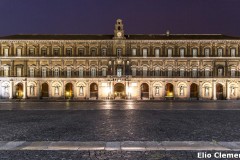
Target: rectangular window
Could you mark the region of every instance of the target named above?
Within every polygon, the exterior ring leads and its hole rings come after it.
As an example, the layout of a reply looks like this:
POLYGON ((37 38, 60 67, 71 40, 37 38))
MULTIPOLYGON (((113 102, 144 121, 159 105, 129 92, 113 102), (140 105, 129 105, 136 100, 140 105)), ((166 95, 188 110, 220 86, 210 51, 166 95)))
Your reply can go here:
POLYGON ((97 52, 95 48, 91 49, 91 56, 96 56, 97 53, 95 52, 97 52))
POLYGON ((54 68, 54 77, 59 77, 59 68, 54 68))
POLYGON ((146 77, 147 75, 147 71, 148 71, 147 67, 143 67, 143 77, 146 77))
POLYGON ((42 48, 41 51, 41 55, 43 56, 47 56, 47 49, 46 48, 42 48))
POLYGON ((197 69, 195 67, 192 71, 192 77, 197 77, 197 69))
POLYGON ((206 68, 205 71, 205 77, 209 77, 209 73, 210 73, 208 68, 206 68))
POLYGON ((155 70, 155 76, 160 76, 160 71, 159 67, 156 67, 155 70))
POLYGON ((71 68, 69 66, 67 69, 67 76, 68 78, 71 77, 71 68))
POLYGON ((235 77, 235 69, 233 67, 231 70, 231 77, 235 77))
POLYGON ((184 47, 183 49, 182 47, 180 50, 180 57, 184 57, 185 51, 184 47))
POLYGON ((78 56, 84 56, 84 49, 83 48, 79 48, 78 51, 78 56))
POLYGON ((106 56, 107 54, 107 50, 108 49, 104 48, 102 50, 102 56, 106 56))
POLYGON ((180 77, 184 77, 184 69, 180 69, 180 77))
POLYGON ((21 67, 17 67, 17 77, 21 77, 22 73, 22 68, 21 67))
POLYGON ((136 68, 132 68, 132 76, 136 76, 136 68))
POLYGON ((72 48, 67 48, 66 51, 66 56, 72 56, 72 48))
POLYGON ((198 55, 197 50, 195 47, 193 50, 192 48, 192 53, 193 57, 197 57, 197 53, 198 55))
POLYGON ((172 69, 168 69, 168 77, 172 77, 172 69))
POLYGON ((222 57, 223 55, 223 49, 222 48, 218 48, 217 53, 218 51, 218 57, 222 57))
POLYGON ((155 49, 155 57, 159 57, 160 55, 160 49, 155 49))
POLYGON ((30 68, 30 77, 34 77, 34 68, 30 68))
POLYGON ((59 56, 60 54, 60 49, 58 48, 54 48, 53 52, 54 56, 59 56))
POLYGON ((235 57, 236 55, 236 49, 232 48, 230 51, 231 53, 231 57, 235 57))
POLYGON ((8 57, 9 53, 9 49, 8 48, 4 48, 4 56, 7 57, 8 57))
POLYGON ((223 76, 223 69, 222 68, 218 68, 218 75, 219 77, 223 76))
POLYGON ((8 67, 4 67, 4 76, 7 77, 9 76, 9 67, 7 66, 8 67))
POLYGON ((46 68, 44 66, 42 69, 42 77, 46 77, 46 68))
POLYGON ((91 68, 91 77, 96 77, 96 68, 91 68))
POLYGON ((30 48, 29 51, 29 56, 34 56, 35 54, 35 49, 34 48, 30 48))
POLYGON ((79 70, 79 77, 83 77, 83 67, 80 67, 79 70))
POLYGON ((105 78, 106 74, 106 68, 102 68, 102 76, 104 76, 105 78))
POLYGON ((205 53, 205 57, 209 57, 210 53, 210 49, 209 48, 205 48, 204 53, 205 51, 204 55, 205 53))
POLYGON ((137 49, 135 48, 133 48, 132 51, 132 56, 136 56, 137 49))
POLYGON ((122 76, 122 68, 117 68, 117 76, 120 77, 122 76))
POLYGON ((21 56, 22 54, 22 49, 21 48, 17 48, 17 56, 21 56))
POLYGON ((122 52, 122 50, 123 49, 119 48, 117 50, 117 56, 121 56, 122 52))
POLYGON ((143 57, 147 57, 148 51, 147 49, 143 49, 143 57))
POLYGON ((168 57, 172 57, 173 51, 173 49, 172 48, 168 48, 167 51, 168 57))

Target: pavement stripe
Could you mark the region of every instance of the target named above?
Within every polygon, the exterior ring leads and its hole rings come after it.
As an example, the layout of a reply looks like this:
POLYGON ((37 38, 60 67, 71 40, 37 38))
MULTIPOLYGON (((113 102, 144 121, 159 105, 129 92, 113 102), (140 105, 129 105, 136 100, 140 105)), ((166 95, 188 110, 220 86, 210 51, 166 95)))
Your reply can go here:
POLYGON ((0 141, 0 150, 105 150, 114 151, 112 150, 121 151, 142 151, 161 150, 165 151, 184 150, 188 150, 197 151, 201 150, 208 151, 212 150, 225 151, 240 151, 240 142, 221 142, 199 141, 127 141, 117 142, 119 141, 111 142, 95 141, 91 142, 69 141, 36 141, 32 142, 22 141, 0 141))

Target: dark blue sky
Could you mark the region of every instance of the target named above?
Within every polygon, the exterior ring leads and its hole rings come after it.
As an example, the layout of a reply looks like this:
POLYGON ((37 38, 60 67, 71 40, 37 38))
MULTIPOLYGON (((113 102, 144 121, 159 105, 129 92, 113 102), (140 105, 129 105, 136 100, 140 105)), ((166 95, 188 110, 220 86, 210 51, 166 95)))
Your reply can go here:
POLYGON ((231 35, 240 36, 240 0, 0 0, 0 36, 12 34, 98 34, 113 34, 114 25, 116 18, 122 18, 125 26, 125 32, 128 34, 163 34, 168 28, 173 33, 179 34, 186 33, 219 33, 231 35))

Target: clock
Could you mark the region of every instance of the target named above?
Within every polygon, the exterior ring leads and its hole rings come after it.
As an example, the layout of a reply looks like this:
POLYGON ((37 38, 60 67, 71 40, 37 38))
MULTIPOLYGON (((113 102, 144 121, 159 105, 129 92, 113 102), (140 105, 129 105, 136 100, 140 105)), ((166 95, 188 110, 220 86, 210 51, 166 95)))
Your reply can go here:
POLYGON ((121 32, 117 32, 117 37, 121 37, 122 35, 122 33, 121 32))

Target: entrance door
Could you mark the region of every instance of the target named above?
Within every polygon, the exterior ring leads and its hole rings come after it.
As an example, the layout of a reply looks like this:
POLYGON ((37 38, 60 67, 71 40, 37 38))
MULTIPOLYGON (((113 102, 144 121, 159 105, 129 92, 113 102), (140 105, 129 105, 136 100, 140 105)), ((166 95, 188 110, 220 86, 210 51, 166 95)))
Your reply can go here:
POLYGON ((96 83, 92 83, 90 86, 90 98, 92 98, 97 99, 98 97, 98 85, 96 83))
POLYGON ((223 100, 224 99, 223 94, 223 85, 218 83, 216 86, 216 94, 217 100, 223 100))
POLYGON ((48 84, 47 83, 43 83, 42 86, 42 97, 49 97, 49 93, 48 84))
POLYGON ((141 99, 149 99, 149 87, 147 83, 143 83, 141 86, 141 99))
POLYGON ((73 98, 73 87, 72 83, 67 83, 65 89, 65 97, 68 98, 73 98))
POLYGON ((194 83, 192 83, 190 87, 190 98, 198 98, 198 85, 194 83))
POLYGON ((173 99, 174 95, 174 88, 173 84, 169 83, 167 83, 165 87, 165 92, 166 90, 165 97, 168 99, 173 99))
POLYGON ((125 89, 124 84, 120 83, 118 83, 114 85, 114 98, 117 99, 124 99, 126 95, 125 94, 125 89))
POLYGON ((20 99, 23 98, 23 84, 22 83, 18 83, 16 86, 16 98, 20 99))

